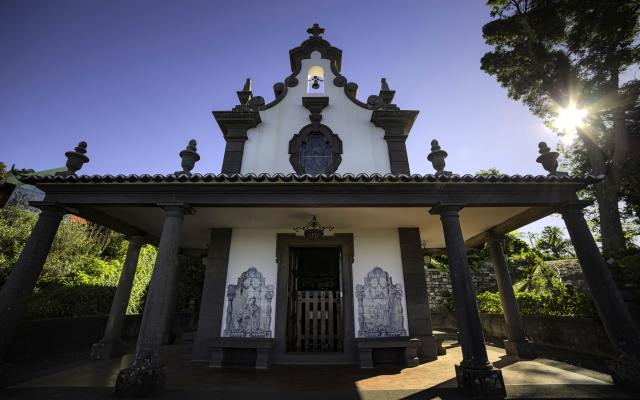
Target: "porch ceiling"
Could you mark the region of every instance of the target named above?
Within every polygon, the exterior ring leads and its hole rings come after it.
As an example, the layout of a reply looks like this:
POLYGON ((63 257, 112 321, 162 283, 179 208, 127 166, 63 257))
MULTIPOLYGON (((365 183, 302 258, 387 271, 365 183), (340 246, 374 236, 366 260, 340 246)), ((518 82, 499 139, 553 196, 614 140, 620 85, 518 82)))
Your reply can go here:
MULTIPOLYGON (((357 229, 376 229, 406 227, 420 227, 421 239, 426 242, 427 248, 441 248, 445 246, 441 223, 438 216, 429 214, 430 207, 419 207, 301 208, 270 208, 196 207, 197 214, 185 217, 181 238, 180 247, 185 248, 204 249, 209 240, 210 228, 278 229, 293 233, 293 228, 306 225, 314 214, 322 225, 335 227, 334 232, 347 232, 357 229)), ((460 210, 460 221, 465 241, 529 209, 528 207, 470 207, 460 210)), ((165 212, 159 207, 95 207, 99 211, 157 237, 161 236, 165 212)))

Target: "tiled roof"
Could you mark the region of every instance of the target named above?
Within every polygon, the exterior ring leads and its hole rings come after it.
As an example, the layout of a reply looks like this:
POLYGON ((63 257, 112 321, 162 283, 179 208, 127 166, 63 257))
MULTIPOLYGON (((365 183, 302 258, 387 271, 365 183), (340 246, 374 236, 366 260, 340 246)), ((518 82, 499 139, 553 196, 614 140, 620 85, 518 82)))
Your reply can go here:
POLYGON ((190 176, 184 174, 180 175, 173 174, 165 175, 149 175, 145 174, 139 175, 132 174, 127 176, 123 175, 114 176, 110 175, 82 175, 56 176, 49 175, 41 176, 33 176, 21 175, 16 178, 21 182, 29 184, 50 183, 172 183, 176 182, 205 183, 259 183, 263 182, 278 183, 344 183, 368 183, 372 182, 389 183, 399 182, 404 183, 486 183, 580 183, 589 184, 596 183, 604 179, 604 175, 565 176, 527 175, 502 175, 498 176, 468 175, 435 176, 430 174, 424 175, 401 175, 357 174, 332 175, 262 174, 258 175, 252 174, 217 174, 194 174, 190 176))

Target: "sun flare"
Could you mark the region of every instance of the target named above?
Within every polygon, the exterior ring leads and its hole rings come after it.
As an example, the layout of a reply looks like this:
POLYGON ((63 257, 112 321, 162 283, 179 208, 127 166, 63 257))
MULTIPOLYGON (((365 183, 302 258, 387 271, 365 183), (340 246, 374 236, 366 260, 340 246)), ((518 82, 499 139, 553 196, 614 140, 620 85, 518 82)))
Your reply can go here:
POLYGON ((554 125, 560 129, 564 129, 566 135, 572 134, 575 127, 583 125, 583 121, 586 117, 588 113, 585 109, 579 110, 576 109, 575 105, 571 104, 567 109, 561 109, 559 112, 559 116, 554 125))

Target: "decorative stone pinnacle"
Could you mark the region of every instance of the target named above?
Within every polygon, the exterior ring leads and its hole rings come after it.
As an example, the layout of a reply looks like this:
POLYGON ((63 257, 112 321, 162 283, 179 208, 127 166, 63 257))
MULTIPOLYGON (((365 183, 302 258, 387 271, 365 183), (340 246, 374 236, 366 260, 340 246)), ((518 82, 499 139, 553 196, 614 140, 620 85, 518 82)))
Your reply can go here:
POLYGON ((433 167, 437 170, 435 176, 442 176, 440 175, 450 176, 452 173, 449 171, 444 171, 446 164, 445 160, 448 155, 446 151, 442 150, 437 141, 438 140, 432 140, 431 145, 431 153, 428 155, 427 159, 432 162, 433 167))
POLYGON ((536 162, 541 163, 544 169, 549 172, 548 176, 568 176, 568 173, 559 171, 557 171, 558 165, 557 159, 559 156, 559 152, 552 152, 545 142, 540 142, 538 146, 540 155, 536 160, 536 162))
MULTIPOLYGON (((389 87, 386 81, 386 78, 382 78, 381 81, 381 89, 379 93, 379 96, 382 100, 383 104, 387 105, 391 105, 392 102, 395 95, 395 91, 389 89, 389 87)), ((393 105, 394 108, 397 108, 397 106, 393 105)))
POLYGON ((82 141, 78 145, 73 151, 69 151, 64 154, 68 158, 66 165, 67 171, 63 172, 59 172, 55 174, 64 176, 75 175, 78 170, 80 170, 84 163, 89 163, 89 158, 85 155, 87 146, 87 142, 82 141))
POLYGON ((192 175, 190 171, 194 168, 196 162, 200 160, 200 156, 197 152, 197 148, 196 147, 197 143, 195 139, 189 140, 189 144, 184 151, 183 149, 179 154, 182 159, 181 165, 184 171, 176 171, 175 174, 178 175, 185 175, 190 176, 192 175))
POLYGON ((312 28, 307 29, 307 33, 314 35, 311 37, 319 37, 320 34, 324 34, 325 33, 325 29, 324 28, 320 28, 318 24, 316 23, 315 23, 312 28))
POLYGON ((78 146, 74 150, 79 153, 84 154, 88 151, 86 149, 87 147, 87 143, 83 141, 81 141, 78 146))
POLYGON ((538 146, 540 150, 539 149, 539 153, 544 155, 545 154, 549 153, 551 149, 549 148, 545 142, 540 142, 538 146))
POLYGON ((252 83, 250 78, 247 78, 242 91, 238 91, 237 94, 239 101, 240 101, 240 105, 244 106, 248 105, 250 100, 252 100, 253 96, 253 94, 251 90, 251 83, 252 83))

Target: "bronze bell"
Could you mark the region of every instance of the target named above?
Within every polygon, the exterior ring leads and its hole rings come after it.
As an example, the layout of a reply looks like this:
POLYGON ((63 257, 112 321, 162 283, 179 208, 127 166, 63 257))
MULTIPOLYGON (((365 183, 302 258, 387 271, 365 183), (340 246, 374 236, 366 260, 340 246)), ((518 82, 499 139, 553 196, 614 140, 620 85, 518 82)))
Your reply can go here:
POLYGON ((318 76, 314 76, 313 78, 312 76, 313 83, 311 87, 312 87, 312 89, 316 90, 320 88, 319 82, 319 78, 318 76))

